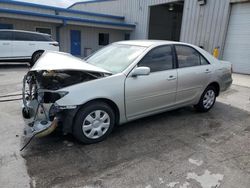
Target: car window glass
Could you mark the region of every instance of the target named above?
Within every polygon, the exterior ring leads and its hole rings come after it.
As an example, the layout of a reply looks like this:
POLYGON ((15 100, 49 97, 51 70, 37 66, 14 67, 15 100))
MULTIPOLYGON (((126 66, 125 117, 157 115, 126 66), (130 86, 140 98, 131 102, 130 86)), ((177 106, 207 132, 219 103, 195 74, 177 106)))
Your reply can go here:
POLYGON ((200 56, 201 60, 200 58, 201 62, 201 65, 208 65, 210 63, 202 56, 200 56))
POLYGON ((143 58, 139 64, 140 67, 149 67, 151 70, 151 72, 154 72, 168 70, 173 68, 173 63, 172 50, 171 46, 164 46, 162 47, 158 47, 152 50, 143 58))
POLYGON ((200 58, 200 54, 197 51, 190 47, 186 46, 184 46, 176 45, 176 50, 177 56, 179 67, 180 68, 188 67, 197 66, 201 64, 200 58))
POLYGON ((0 40, 12 40, 12 33, 8 31, 0 31, 0 40))
POLYGON ((46 41, 45 37, 42 35, 31 33, 19 32, 15 32, 14 39, 14 40, 21 41, 46 41))

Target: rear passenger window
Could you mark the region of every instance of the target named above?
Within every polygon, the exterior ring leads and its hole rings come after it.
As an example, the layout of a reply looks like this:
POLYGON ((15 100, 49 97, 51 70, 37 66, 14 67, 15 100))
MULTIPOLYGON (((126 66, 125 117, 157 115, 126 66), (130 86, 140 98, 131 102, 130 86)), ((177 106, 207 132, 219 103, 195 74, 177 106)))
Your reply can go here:
POLYGON ((19 32, 15 32, 14 35, 14 40, 21 41, 32 41, 32 38, 30 34, 29 33, 19 32))
POLYGON ((12 32, 6 31, 0 31, 0 40, 12 40, 12 32))
POLYGON ((176 50, 177 56, 179 68, 189 67, 203 65, 208 65, 209 63, 199 52, 192 48, 188 46, 177 45, 175 46, 176 50))
POLYGON ((48 39, 46 39, 46 36, 32 33, 19 32, 15 32, 14 36, 14 40, 21 41, 48 41, 50 40, 48 36, 48 39))
POLYGON ((154 72, 168 70, 173 68, 173 61, 172 50, 171 46, 161 46, 163 47, 158 47, 154 49, 153 49, 143 58, 139 64, 140 67, 145 66, 145 67, 149 67, 151 70, 151 72, 154 72))
POLYGON ((179 68, 189 67, 196 66, 200 65, 200 56, 198 52, 192 48, 187 46, 184 46, 176 45, 176 50, 178 62, 179 68))

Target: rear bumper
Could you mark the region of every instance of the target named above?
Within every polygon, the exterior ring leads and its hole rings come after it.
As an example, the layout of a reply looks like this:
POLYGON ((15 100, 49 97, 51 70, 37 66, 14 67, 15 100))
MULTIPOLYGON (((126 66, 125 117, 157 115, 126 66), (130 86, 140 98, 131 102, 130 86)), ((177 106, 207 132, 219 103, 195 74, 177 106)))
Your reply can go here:
POLYGON ((232 78, 231 79, 227 79, 226 82, 225 80, 221 86, 221 92, 223 92, 227 90, 231 87, 233 81, 232 78))

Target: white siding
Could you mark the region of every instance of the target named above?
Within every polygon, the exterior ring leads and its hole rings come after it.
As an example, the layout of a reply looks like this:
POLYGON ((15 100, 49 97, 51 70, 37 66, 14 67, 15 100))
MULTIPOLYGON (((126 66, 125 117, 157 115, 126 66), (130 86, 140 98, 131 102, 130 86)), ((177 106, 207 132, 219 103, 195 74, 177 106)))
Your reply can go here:
POLYGON ((223 57, 224 59, 229 61, 233 64, 233 68, 234 72, 248 74, 250 74, 250 3, 239 3, 232 6, 232 10, 231 12, 227 35, 225 49, 223 57))
POLYGON ((81 32, 81 56, 84 56, 84 50, 85 48, 89 48, 92 49, 92 53, 93 52, 103 47, 104 46, 99 46, 99 33, 109 33, 110 38, 110 43, 111 43, 125 39, 124 38, 124 36, 125 32, 117 30, 97 28, 91 27, 84 27, 78 26, 68 25, 62 28, 61 27, 60 36, 60 41, 61 51, 68 52, 69 54, 71 49, 70 34, 70 30, 80 30, 81 32))
POLYGON ((136 30, 132 33, 131 37, 135 39, 143 39, 147 38, 148 34, 148 29, 149 10, 149 6, 163 3, 172 2, 176 0, 118 0, 116 1, 99 2, 95 3, 79 4, 73 7, 72 8, 72 9, 79 10, 84 10, 88 11, 95 12, 110 14, 121 16, 125 16, 125 21, 128 23, 135 23, 136 25, 136 30))
MULTIPOLYGON (((230 0, 208 0, 206 5, 202 6, 199 5, 197 0, 185 0, 181 33, 180 41, 191 43, 199 46, 203 46, 207 51, 212 52, 215 47, 219 46, 221 50, 221 55, 223 50, 228 21, 230 10, 230 0)), ((93 3, 78 4, 72 7, 72 9, 89 11, 96 12, 113 14, 121 16, 125 16, 126 22, 132 23, 136 23, 137 26, 135 31, 131 35, 132 39, 144 39, 148 38, 148 30, 149 10, 149 6, 161 4, 171 2, 176 2, 176 0, 116 0, 112 1, 93 3)))
POLYGON ((32 21, 27 21, 15 19, 4 18, 0 18, 0 23, 5 24, 3 23, 9 24, 13 24, 13 29, 18 30, 35 31, 36 31, 36 27, 42 27, 51 28, 52 32, 52 37, 55 41, 56 39, 56 28, 55 24, 51 23, 42 22, 32 21))

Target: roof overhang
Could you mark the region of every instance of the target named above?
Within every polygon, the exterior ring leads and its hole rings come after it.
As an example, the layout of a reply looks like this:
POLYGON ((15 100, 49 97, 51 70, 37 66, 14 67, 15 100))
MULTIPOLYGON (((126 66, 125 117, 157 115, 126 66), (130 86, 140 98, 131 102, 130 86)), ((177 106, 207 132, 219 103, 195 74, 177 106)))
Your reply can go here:
POLYGON ((135 24, 130 24, 118 22, 106 21, 83 18, 73 17, 58 15, 47 14, 20 10, 16 10, 4 8, 0 8, 0 14, 5 13, 0 16, 3 17, 13 18, 14 15, 18 15, 18 19, 34 20, 31 18, 37 18, 46 19, 46 22, 60 23, 64 25, 68 24, 75 25, 82 25, 96 27, 109 28, 121 30, 134 30, 136 26, 135 24), (22 17, 19 16, 24 16, 22 17))

